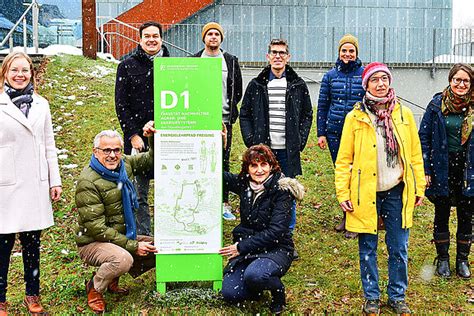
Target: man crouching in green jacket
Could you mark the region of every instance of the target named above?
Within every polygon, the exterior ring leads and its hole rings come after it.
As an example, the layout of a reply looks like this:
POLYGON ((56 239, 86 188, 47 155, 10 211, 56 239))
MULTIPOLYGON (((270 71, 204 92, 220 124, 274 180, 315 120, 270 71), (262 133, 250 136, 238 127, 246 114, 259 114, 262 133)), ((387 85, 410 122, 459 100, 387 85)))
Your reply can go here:
MULTIPOLYGON (((136 191, 129 177, 149 171, 153 166, 153 139, 149 137, 150 151, 133 156, 123 155, 123 139, 117 131, 105 130, 95 136, 93 152, 89 165, 84 168, 77 182, 75 199, 78 210, 78 227, 76 231, 76 241, 81 259, 88 264, 99 267, 97 271, 86 284, 86 289, 89 307, 96 313, 101 313, 105 311, 105 301, 102 294, 107 290, 112 293, 127 294, 128 290, 118 286, 119 277, 127 272, 136 277, 154 267, 156 249, 153 245, 153 238, 148 236, 137 236, 134 209, 138 207, 136 191)), ((151 137, 155 131, 153 121, 149 121, 143 128, 144 136, 151 137)))

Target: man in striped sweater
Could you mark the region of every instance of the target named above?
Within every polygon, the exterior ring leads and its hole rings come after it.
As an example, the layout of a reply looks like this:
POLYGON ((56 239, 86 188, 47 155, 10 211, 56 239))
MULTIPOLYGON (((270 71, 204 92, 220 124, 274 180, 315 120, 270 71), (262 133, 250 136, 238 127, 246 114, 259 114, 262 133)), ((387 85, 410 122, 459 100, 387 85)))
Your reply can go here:
MULTIPOLYGON (((313 111, 308 87, 304 81, 288 64, 290 57, 288 43, 282 39, 273 39, 269 44, 266 56, 269 63, 256 78, 252 79, 245 92, 241 108, 240 117, 241 131, 246 147, 261 143, 268 145, 275 154, 285 175, 292 178, 302 174, 300 153, 305 147, 311 127, 313 111)), ((292 213, 292 220, 290 228, 294 228, 296 221, 296 205, 292 213)))

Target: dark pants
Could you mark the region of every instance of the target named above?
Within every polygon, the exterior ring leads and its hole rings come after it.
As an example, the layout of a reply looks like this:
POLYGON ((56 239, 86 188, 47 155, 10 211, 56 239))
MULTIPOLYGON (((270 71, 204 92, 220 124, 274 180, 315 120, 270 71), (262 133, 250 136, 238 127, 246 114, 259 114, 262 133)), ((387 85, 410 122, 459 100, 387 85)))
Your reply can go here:
MULTIPOLYGON (((22 248, 22 256, 24 268, 24 279, 26 286, 25 292, 27 296, 39 296, 40 278, 40 242, 41 230, 38 231, 31 231, 18 233, 22 248)), ((6 297, 8 274, 11 252, 13 248, 15 240, 15 233, 10 234, 0 234, 0 302, 6 302, 6 297)))
MULTIPOLYGON (((278 161, 283 173, 287 176, 289 175, 289 172, 288 157, 286 149, 274 149, 272 150, 276 157, 278 161)), ((289 227, 291 231, 293 231, 296 225, 296 202, 294 199, 291 211, 291 219, 289 227)))
POLYGON ((136 219, 137 235, 152 236, 151 225, 151 218, 149 209, 148 196, 150 185, 150 180, 148 176, 139 174, 135 176, 134 183, 136 190, 137 194, 137 198, 139 206, 135 211, 136 219))
MULTIPOLYGON (((225 124, 227 131, 227 146, 224 150, 223 155, 223 167, 224 171, 229 172, 230 170, 230 157, 232 141, 232 124, 228 123, 225 123, 225 124)), ((229 201, 229 191, 224 189, 223 194, 223 202, 226 202, 225 203, 229 201)))
POLYGON ((338 152, 340 145, 340 138, 342 137, 335 134, 328 134, 326 137, 327 142, 333 164, 335 164, 337 157, 338 152))
POLYGON ((224 300, 230 303, 238 303, 247 300, 257 300, 264 290, 269 290, 273 293, 278 292, 284 292, 284 286, 280 279, 283 275, 281 266, 271 259, 265 258, 258 258, 254 260, 246 260, 235 265, 234 269, 224 275, 222 287, 222 293, 224 300))
POLYGON ((457 235, 459 236, 472 235, 472 226, 471 222, 472 214, 472 210, 474 207, 474 198, 463 195, 462 191, 463 175, 465 167, 466 157, 464 152, 459 153, 449 153, 449 163, 448 178, 449 196, 439 196, 429 199, 435 204, 434 234, 449 233, 449 220, 451 208, 452 206, 456 206, 457 218, 457 235))

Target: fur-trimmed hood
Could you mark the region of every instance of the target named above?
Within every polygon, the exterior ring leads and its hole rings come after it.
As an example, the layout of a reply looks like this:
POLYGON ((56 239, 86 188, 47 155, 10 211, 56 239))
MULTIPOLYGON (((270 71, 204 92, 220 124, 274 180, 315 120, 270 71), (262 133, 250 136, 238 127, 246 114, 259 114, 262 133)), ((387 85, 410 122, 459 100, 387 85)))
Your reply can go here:
POLYGON ((305 190, 304 186, 300 183, 296 179, 287 177, 283 177, 278 180, 278 182, 279 188, 283 190, 289 191, 298 201, 302 200, 305 194, 305 190))

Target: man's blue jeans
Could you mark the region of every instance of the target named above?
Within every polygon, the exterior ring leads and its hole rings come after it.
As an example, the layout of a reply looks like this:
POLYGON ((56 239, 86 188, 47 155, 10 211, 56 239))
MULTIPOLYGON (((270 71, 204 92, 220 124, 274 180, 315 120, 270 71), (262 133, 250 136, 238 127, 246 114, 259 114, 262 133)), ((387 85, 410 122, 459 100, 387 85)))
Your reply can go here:
MULTIPOLYGON (((285 176, 289 176, 289 173, 288 158, 286 149, 272 149, 273 153, 274 153, 285 176)), ((294 199, 291 211, 291 219, 289 227, 291 231, 293 231, 296 225, 296 202, 294 199)))
MULTIPOLYGON (((377 199, 376 204, 378 213, 384 220, 386 232, 385 240, 389 256, 388 259, 388 272, 389 280, 387 288, 387 293, 390 300, 396 301, 405 299, 405 294, 408 284, 408 247, 409 229, 402 229, 402 196, 404 184, 400 183, 389 191, 377 192, 377 199)), ((377 261, 377 251, 378 235, 363 233, 359 235, 359 250, 361 279, 365 298, 371 300, 380 299, 379 279, 377 261)))

